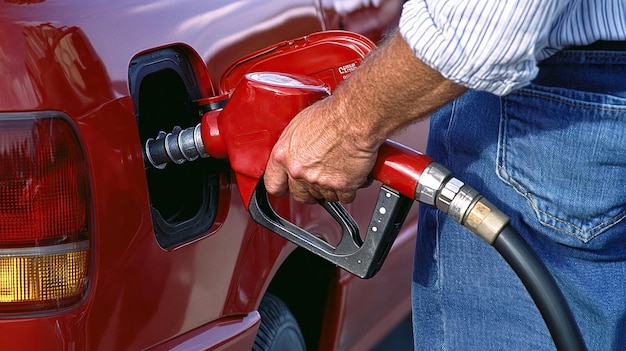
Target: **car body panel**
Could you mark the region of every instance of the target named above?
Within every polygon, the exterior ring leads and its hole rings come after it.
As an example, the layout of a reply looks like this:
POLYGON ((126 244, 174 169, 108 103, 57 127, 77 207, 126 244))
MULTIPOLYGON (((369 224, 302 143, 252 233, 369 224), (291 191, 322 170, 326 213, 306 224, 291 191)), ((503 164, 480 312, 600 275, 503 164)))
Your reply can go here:
MULTIPOLYGON (((275 272, 296 247, 252 222, 242 206, 235 183, 227 173, 220 177, 220 211, 213 226, 200 238, 166 251, 155 240, 136 117, 128 83, 129 64, 136 55, 166 47, 180 47, 187 55, 204 98, 214 96, 223 70, 238 58, 274 43, 341 26, 361 30, 377 41, 387 28, 392 28, 400 8, 397 1, 383 1, 386 10, 379 22, 370 22, 372 7, 342 14, 328 4, 305 0, 275 1, 121 1, 36 1, 20 0, 0 4, 0 74, 5 84, 0 90, 0 112, 58 110, 70 115, 87 157, 93 203, 93 251, 89 290, 79 305, 63 310, 32 315, 0 317, 0 340, 12 350, 96 350, 185 349, 186 345, 201 345, 203 349, 236 350, 249 349, 260 320, 256 309, 275 272)), ((369 280, 360 280, 339 269, 330 284, 325 316, 326 326, 319 345, 326 350, 356 350, 372 346, 409 312, 410 271, 416 219, 413 211, 380 274, 369 280), (389 284, 398 285, 389 296, 389 284)), ((288 199, 280 199, 275 206, 301 225, 332 234, 336 229, 317 207, 297 204, 288 199)), ((358 201, 348 207, 360 223, 367 223, 371 210, 358 201)), ((364 189, 359 198, 374 199, 377 189, 364 189)), ((404 140, 420 149, 422 141, 408 137, 404 140)))

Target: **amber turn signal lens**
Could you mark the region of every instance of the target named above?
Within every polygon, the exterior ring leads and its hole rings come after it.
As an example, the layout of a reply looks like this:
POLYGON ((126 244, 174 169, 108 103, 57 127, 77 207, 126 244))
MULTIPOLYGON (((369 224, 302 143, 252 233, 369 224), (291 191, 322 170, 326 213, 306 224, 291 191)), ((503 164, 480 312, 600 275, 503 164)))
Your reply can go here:
POLYGON ((86 279, 88 255, 88 241, 77 244, 69 244, 30 249, 16 249, 0 250, 0 311, 23 310, 26 304, 31 304, 38 309, 61 307, 79 298, 86 283, 86 279))

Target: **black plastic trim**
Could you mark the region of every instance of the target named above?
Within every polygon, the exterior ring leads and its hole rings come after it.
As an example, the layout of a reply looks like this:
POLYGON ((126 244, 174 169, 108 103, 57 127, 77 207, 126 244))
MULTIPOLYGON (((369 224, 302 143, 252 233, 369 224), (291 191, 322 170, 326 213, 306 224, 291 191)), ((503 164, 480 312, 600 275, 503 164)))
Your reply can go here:
MULTIPOLYGON (((218 211, 219 201, 219 174, 227 169, 224 161, 206 159, 180 165, 170 165, 163 170, 146 169, 150 199, 152 219, 156 238, 161 247, 169 249, 194 240, 204 235, 212 226, 218 211), (180 200, 180 207, 167 208, 173 203, 167 199, 180 200)), ((168 47, 139 55, 132 59, 129 68, 129 85, 142 145, 151 137, 155 137, 159 130, 168 131, 172 129, 174 123, 178 123, 184 128, 199 123, 202 113, 202 109, 194 103, 202 97, 194 71, 183 49, 178 47, 168 47), (171 77, 176 76, 180 79, 179 86, 149 87, 153 89, 171 89, 174 94, 186 94, 186 99, 179 109, 185 112, 180 116, 170 116, 167 121, 155 120, 164 116, 150 115, 151 111, 142 110, 142 89, 149 89, 143 85, 148 79, 159 75, 171 77)))

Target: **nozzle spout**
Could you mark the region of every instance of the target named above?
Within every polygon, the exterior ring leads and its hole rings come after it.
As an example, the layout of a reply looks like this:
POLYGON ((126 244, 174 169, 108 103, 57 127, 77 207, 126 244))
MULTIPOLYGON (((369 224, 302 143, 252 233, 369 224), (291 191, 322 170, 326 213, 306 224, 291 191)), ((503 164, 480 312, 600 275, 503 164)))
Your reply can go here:
POLYGON ((143 151, 144 161, 145 168, 152 167, 162 170, 169 163, 181 164, 187 161, 193 161, 199 157, 204 158, 210 157, 205 149, 201 136, 201 132, 200 123, 194 127, 190 127, 183 130, 179 127, 175 127, 170 133, 160 132, 156 138, 151 138, 146 141, 143 151))

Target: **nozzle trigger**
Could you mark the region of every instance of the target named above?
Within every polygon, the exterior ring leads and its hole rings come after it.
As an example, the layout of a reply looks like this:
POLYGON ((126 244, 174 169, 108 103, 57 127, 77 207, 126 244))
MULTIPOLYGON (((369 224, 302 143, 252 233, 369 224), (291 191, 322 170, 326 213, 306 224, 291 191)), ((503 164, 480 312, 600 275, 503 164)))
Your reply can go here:
POLYGON ((386 186, 381 187, 375 209, 364 240, 360 237, 358 225, 349 213, 341 203, 320 201, 320 205, 338 222, 342 229, 342 238, 336 246, 331 245, 317 236, 301 228, 281 217, 274 211, 269 201, 262 179, 255 189, 249 205, 249 212, 254 221, 284 238, 359 277, 365 279, 373 277, 380 269, 390 249, 411 206, 413 200, 401 194, 386 186))

